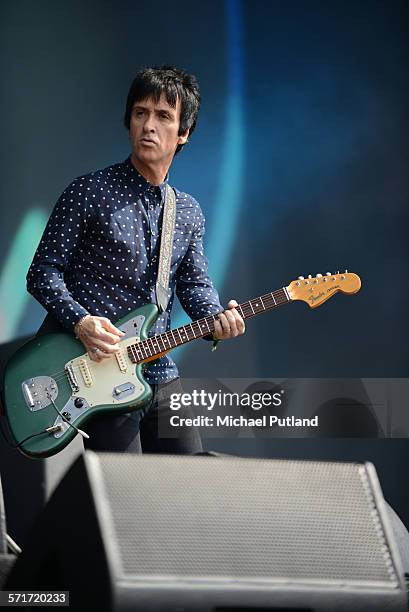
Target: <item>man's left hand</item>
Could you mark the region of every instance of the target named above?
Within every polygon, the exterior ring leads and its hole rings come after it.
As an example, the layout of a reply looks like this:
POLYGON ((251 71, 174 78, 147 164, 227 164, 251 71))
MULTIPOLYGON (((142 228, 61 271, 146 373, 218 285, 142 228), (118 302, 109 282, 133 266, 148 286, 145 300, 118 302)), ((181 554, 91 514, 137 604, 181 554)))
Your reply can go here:
POLYGON ((230 300, 228 304, 228 309, 223 312, 218 314, 218 320, 215 320, 215 330, 213 336, 216 340, 223 340, 235 337, 241 335, 245 332, 245 322, 236 309, 238 303, 234 300, 230 300))

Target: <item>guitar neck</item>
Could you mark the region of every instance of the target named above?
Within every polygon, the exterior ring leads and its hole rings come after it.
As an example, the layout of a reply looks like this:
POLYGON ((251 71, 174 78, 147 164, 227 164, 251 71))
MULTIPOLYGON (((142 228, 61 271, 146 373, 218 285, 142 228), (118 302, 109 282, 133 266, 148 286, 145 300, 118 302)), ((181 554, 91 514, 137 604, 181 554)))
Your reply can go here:
MULTIPOLYGON (((193 321, 193 322, 147 339, 132 345, 128 346, 128 354, 133 363, 138 363, 154 359, 166 352, 172 349, 197 339, 213 334, 215 327, 216 314, 207 317, 193 321)), ((286 288, 280 289, 243 303, 235 308, 244 319, 248 319, 264 312, 266 312, 289 302, 290 298, 286 288)))

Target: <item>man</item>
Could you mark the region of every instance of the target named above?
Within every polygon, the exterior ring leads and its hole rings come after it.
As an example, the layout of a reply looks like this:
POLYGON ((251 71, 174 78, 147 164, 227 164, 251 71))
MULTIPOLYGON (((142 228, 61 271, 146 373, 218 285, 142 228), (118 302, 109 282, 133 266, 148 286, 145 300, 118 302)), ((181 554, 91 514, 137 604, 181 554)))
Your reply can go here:
MULTIPOLYGON (((123 333, 112 323, 143 304, 156 301, 155 291, 166 180, 174 155, 182 149, 195 129, 200 102, 199 90, 195 77, 172 67, 163 67, 140 70, 132 84, 127 99, 124 121, 131 141, 131 156, 123 162, 78 178, 69 185, 56 204, 27 275, 27 289, 49 312, 39 334, 63 327, 76 334, 93 360, 98 362, 113 356, 123 333)), ((158 319, 150 334, 158 334, 170 328, 170 314, 175 290, 184 309, 193 320, 220 312, 215 325, 214 340, 224 340, 244 333, 244 321, 234 307, 238 305, 233 299, 224 313, 207 270, 207 261, 203 252, 204 218, 199 205, 190 195, 176 190, 176 219, 169 285, 171 294, 167 309, 158 319)), ((123 415, 100 418, 87 429, 90 436, 87 446, 96 450, 117 450, 136 452, 140 451, 138 435, 140 429, 143 451, 192 453, 201 451, 201 442, 196 429, 182 430, 178 439, 159 439, 157 422, 168 418, 164 404, 171 393, 181 392, 176 365, 167 354, 148 365, 145 375, 153 390, 153 402, 148 408, 123 415)))

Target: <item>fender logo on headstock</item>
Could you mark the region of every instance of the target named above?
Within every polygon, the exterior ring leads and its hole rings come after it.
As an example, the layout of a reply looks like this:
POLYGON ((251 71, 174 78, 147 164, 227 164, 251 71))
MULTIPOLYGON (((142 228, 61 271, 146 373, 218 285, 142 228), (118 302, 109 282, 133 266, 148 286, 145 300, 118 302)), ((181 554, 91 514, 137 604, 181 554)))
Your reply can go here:
POLYGON ((291 282, 287 289, 291 300, 302 300, 309 304, 310 307, 315 308, 324 302, 337 292, 341 292, 347 294, 352 294, 358 292, 361 286, 360 278, 356 274, 347 272, 332 274, 328 273, 324 276, 320 274, 315 277, 310 276, 306 279, 302 276, 296 281, 291 282))

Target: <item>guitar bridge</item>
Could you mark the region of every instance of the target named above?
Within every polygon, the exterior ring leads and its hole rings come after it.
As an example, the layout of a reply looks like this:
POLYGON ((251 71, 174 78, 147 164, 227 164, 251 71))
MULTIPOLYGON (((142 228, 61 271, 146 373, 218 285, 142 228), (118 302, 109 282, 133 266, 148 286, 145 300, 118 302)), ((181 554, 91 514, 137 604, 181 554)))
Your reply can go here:
POLYGON ((51 404, 54 399, 54 402, 58 395, 58 387, 55 380, 53 378, 46 376, 37 376, 23 381, 22 386, 22 393, 27 406, 32 411, 36 411, 44 408, 51 404))

